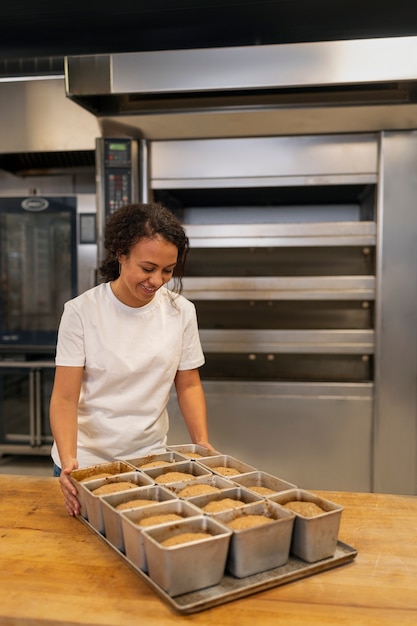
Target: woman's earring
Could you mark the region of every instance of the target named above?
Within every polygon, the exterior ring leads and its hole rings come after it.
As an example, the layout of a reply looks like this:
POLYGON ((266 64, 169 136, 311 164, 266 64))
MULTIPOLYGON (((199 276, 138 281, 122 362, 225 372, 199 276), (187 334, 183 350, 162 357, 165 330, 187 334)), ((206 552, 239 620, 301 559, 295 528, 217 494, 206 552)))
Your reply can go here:
POLYGON ((121 264, 119 261, 119 277, 121 273, 121 264))

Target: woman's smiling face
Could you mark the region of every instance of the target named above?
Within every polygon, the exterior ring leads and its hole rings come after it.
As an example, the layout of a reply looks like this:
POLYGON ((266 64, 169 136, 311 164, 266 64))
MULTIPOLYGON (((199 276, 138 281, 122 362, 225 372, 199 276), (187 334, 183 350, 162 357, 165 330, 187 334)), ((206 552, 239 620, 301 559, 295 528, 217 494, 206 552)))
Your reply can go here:
POLYGON ((120 268, 120 277, 111 285, 115 294, 124 304, 133 307, 140 307, 150 302, 153 298, 157 290, 171 279, 178 257, 177 246, 158 235, 153 239, 145 238, 140 240, 131 249, 129 255, 123 255, 119 258, 120 268))

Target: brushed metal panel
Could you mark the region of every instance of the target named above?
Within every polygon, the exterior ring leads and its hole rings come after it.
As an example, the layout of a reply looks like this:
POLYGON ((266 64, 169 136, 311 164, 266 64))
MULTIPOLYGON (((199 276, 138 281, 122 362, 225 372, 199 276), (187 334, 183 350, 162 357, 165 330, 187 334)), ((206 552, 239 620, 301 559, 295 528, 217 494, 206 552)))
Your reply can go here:
POLYGON ((276 186, 285 187, 285 186, 292 187, 330 185, 373 184, 377 182, 377 174, 345 174, 327 175, 287 176, 267 176, 247 177, 243 179, 239 177, 229 178, 225 177, 221 178, 194 178, 190 179, 186 178, 177 178, 174 182, 170 179, 166 179, 152 178, 152 186, 153 190, 172 189, 173 185, 177 189, 204 189, 266 187, 276 186))
POLYGON ((200 334, 203 350, 207 352, 236 352, 241 353, 250 352, 273 353, 299 353, 372 354, 374 350, 374 330, 230 330, 207 330, 201 329, 200 334))
MULTIPOLYGON (((360 237, 358 236, 368 237, 372 236, 375 244, 376 226, 374 222, 333 222, 307 223, 259 224, 255 223, 247 224, 207 224, 203 225, 193 224, 186 224, 185 226, 188 237, 194 240, 215 237, 219 238, 224 237, 230 238, 235 236, 240 237, 270 237, 273 235, 284 237, 332 237, 336 238, 340 236, 360 237)), ((253 219, 256 220, 256 214, 253 219)))
POLYGON ((101 55, 79 56, 64 57, 65 85, 66 92, 68 96, 75 94, 79 95, 84 94, 92 95, 104 93, 108 93, 111 88, 111 70, 110 55, 101 55))
MULTIPOLYGON (((411 104, 399 104, 351 106, 345 105, 314 107, 308 105, 253 109, 239 108, 225 111, 211 110, 192 112, 150 112, 140 115, 129 115, 113 118, 119 127, 122 120, 128 136, 135 136, 139 132, 140 136, 152 141, 169 140, 188 140, 194 138, 203 138, 214 139, 220 137, 246 137, 306 135, 319 135, 333 133, 366 133, 394 129, 400 130, 417 128, 417 105, 411 104)), ((106 121, 107 129, 109 125, 109 117, 106 121)))
POLYGON ((374 222, 307 222, 309 223, 257 224, 208 224, 202 225, 190 224, 184 225, 192 247, 199 248, 221 247, 232 248, 240 247, 291 246, 335 246, 349 245, 356 246, 374 246, 376 242, 376 226, 374 222))
POLYGON ((398 37, 394 38, 364 39, 339 41, 230 47, 112 54, 111 59, 112 85, 111 94, 133 93, 137 94, 197 91, 260 89, 278 87, 296 87, 310 85, 343 85, 347 84, 402 80, 411 80, 417 77, 417 37, 398 37))
POLYGON ((191 300, 222 299, 226 300, 245 299, 253 300, 262 299, 272 299, 301 300, 318 299, 341 300, 373 300, 375 296, 375 276, 351 276, 273 277, 187 277, 183 279, 183 294, 191 300))
MULTIPOLYGON (((372 389, 372 384, 362 384, 358 385, 253 383, 204 383, 208 407, 210 442, 220 451, 230 454, 274 475, 308 489, 319 489, 356 491, 371 492, 372 389)), ((170 422, 169 441, 174 442, 189 440, 173 395, 169 402, 170 422)))
POLYGON ((93 150, 95 145, 95 139, 100 133, 99 123, 96 117, 65 97, 64 79, 55 79, 6 83, 0 83, 0 126, 1 142, 0 151, 4 153, 85 150, 93 150))
POLYGON ((316 246, 332 246, 336 245, 345 246, 370 246, 375 245, 375 239, 374 235, 361 235, 357 236, 347 235, 341 235, 332 237, 324 236, 316 236, 312 235, 287 237, 289 236, 277 236, 258 238, 260 237, 222 237, 218 238, 214 237, 210 240, 206 239, 194 240, 190 240, 192 245, 202 248, 222 247, 233 248, 266 246, 271 247, 277 246, 284 247, 313 245, 316 246))
POLYGON ((377 170, 378 147, 377 136, 372 134, 342 135, 284 137, 278 137, 165 141, 151 142, 151 167, 152 179, 169 179, 172 187, 176 179, 242 178, 260 176, 264 178, 268 176, 307 176, 361 174, 376 174, 377 170))
POLYGON ((417 494, 417 295, 416 269, 417 265, 417 231, 416 208, 417 186, 416 166, 417 160, 417 133, 413 132, 383 133, 381 157, 381 179, 379 203, 378 229, 377 290, 376 309, 377 313, 375 326, 377 341, 375 376, 375 421, 374 490, 379 492, 417 494))

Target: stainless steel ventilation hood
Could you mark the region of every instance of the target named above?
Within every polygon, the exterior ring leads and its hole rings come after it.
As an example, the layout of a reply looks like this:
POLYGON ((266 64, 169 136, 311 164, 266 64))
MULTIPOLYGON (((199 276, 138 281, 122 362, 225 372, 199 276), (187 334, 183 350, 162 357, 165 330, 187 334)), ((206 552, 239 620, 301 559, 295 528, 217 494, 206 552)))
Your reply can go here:
POLYGON ((84 172, 88 169, 94 172, 95 162, 95 140, 100 134, 100 128, 97 118, 72 102, 66 97, 64 77, 52 78, 0 81, 0 169, 19 175, 47 175, 84 172))
POLYGON ((417 123, 417 36, 376 39, 273 45, 74 56, 65 58, 65 76, 67 96, 98 117, 102 126, 107 132, 112 129, 152 139, 222 136, 323 133, 415 128, 417 123))

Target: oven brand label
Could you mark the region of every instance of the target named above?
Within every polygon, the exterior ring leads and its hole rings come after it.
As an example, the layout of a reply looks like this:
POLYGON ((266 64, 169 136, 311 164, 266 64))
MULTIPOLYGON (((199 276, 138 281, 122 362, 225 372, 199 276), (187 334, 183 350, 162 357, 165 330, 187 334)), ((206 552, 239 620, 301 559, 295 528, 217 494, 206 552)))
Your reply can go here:
POLYGON ((49 204, 48 200, 44 198, 38 197, 31 198, 27 198, 22 201, 21 205, 23 209, 28 211, 35 212, 39 212, 44 210, 48 208, 49 204))

